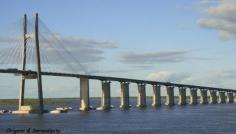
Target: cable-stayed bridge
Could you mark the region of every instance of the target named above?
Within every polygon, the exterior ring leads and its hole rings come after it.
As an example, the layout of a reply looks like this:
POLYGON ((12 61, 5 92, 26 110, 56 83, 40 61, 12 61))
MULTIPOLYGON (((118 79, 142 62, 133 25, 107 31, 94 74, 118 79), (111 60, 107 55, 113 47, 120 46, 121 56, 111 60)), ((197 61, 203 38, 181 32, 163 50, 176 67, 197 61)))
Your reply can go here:
POLYGON ((100 80, 102 84, 102 90, 101 105, 100 109, 106 110, 111 108, 111 98, 110 94, 111 90, 110 87, 111 81, 116 81, 121 83, 121 102, 120 106, 122 109, 126 109, 130 107, 129 100, 129 83, 137 83, 138 94, 137 99, 137 107, 146 107, 146 84, 149 84, 153 86, 153 106, 157 107, 161 106, 161 86, 165 86, 167 92, 165 105, 170 106, 174 106, 174 88, 177 87, 179 92, 178 101, 178 105, 186 105, 186 90, 190 89, 190 104, 197 104, 198 102, 197 90, 200 90, 200 104, 206 104, 209 102, 213 104, 218 103, 225 103, 226 101, 230 103, 234 102, 236 95, 236 90, 223 88, 184 84, 178 83, 164 82, 143 80, 126 78, 100 76, 88 74, 88 70, 80 63, 79 57, 75 57, 73 49, 68 49, 63 41, 61 41, 39 18, 37 13, 33 21, 28 20, 25 14, 23 18, 22 32, 21 36, 14 36, 7 38, 3 38, 1 43, 6 45, 1 45, 0 50, 0 64, 1 62, 0 73, 8 73, 20 76, 20 79, 19 111, 24 110, 24 104, 25 84, 27 80, 32 79, 37 80, 39 107, 38 112, 43 113, 44 111, 42 77, 42 75, 50 76, 69 77, 80 78, 80 110, 86 111, 90 109, 89 94, 89 80, 91 79, 100 80), (207 92, 210 92, 210 100, 208 100, 207 92), (219 97, 217 97, 217 92, 219 92, 219 97), (63 69, 61 67, 63 63, 63 69), (67 71, 64 71, 66 67, 67 71))

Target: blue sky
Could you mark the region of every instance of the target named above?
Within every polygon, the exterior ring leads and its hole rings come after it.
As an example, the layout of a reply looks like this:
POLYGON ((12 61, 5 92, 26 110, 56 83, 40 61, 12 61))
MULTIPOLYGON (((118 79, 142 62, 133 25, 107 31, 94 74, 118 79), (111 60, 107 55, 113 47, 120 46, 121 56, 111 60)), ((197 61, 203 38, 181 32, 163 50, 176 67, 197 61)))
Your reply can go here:
MULTIPOLYGON (((176 1, 155 0, 145 1, 123 0, 116 1, 112 0, 98 0, 88 1, 76 0, 64 1, 66 0, 50 1, 45 0, 37 1, 20 1, 6 0, 1 2, 0 9, 0 27, 20 19, 24 13, 31 17, 38 11, 41 20, 54 32, 60 35, 61 39, 70 41, 77 50, 76 44, 86 44, 91 45, 87 51, 76 56, 88 70, 97 75, 101 75, 122 77, 166 81, 195 84, 218 87, 235 88, 236 70, 235 58, 236 18, 235 11, 236 3, 232 0, 225 0, 221 1, 215 0, 188 0, 176 1), (92 58, 97 59, 85 62, 88 58, 92 58)), ((45 87, 44 92, 46 97, 73 97, 78 96, 79 88, 78 80, 65 78, 44 78, 45 87)), ((13 98, 17 97, 18 89, 18 78, 8 75, 0 75, 0 85, 8 90, 0 95, 1 98, 13 98), (6 77, 15 83, 15 85, 10 84, 5 78, 6 77)), ((92 82, 90 91, 92 96, 100 96, 100 87, 99 82, 92 82)), ((112 96, 119 96, 119 83, 114 83, 112 96)), ((33 84, 30 84, 27 94, 30 96, 36 96, 33 84)), ((136 94, 135 85, 132 85, 131 96, 136 94)), ((151 94, 151 90, 148 90, 148 94, 151 94)))

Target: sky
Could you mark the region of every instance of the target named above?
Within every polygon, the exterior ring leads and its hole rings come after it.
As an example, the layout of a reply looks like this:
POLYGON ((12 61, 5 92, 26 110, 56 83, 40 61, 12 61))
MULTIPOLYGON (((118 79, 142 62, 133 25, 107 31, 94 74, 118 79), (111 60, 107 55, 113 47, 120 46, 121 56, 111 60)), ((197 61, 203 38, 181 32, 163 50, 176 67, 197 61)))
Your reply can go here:
MULTIPOLYGON (((4 33, 4 27, 22 18, 23 14, 33 17, 35 13, 39 13, 39 17, 58 38, 65 42, 71 52, 83 66, 87 69, 90 74, 160 81, 174 82, 235 89, 236 71, 235 55, 236 44, 236 1, 232 0, 175 0, 171 1, 161 0, 137 1, 131 0, 95 0, 91 1, 79 0, 73 0, 67 1, 63 0, 51 1, 46 0, 34 1, 20 0, 22 1, 6 0, 2 0, 0 6, 0 28, 2 28, 0 33, 4 33)), ((43 77, 44 97, 75 97, 79 96, 79 79, 71 78, 47 77, 43 77)), ((4 74, 0 74, 0 83, 1 91, 0 98, 17 98, 19 91, 19 77, 4 74)), ((90 86, 90 92, 91 96, 100 96, 101 92, 100 81, 91 81, 90 86)), ((37 96, 35 81, 30 80, 26 91, 27 97, 37 96)), ((120 96, 119 83, 112 82, 112 96, 120 96)), ((131 95, 136 95, 137 89, 135 84, 131 84, 131 95)), ((151 87, 148 86, 147 94, 151 95, 151 87)), ((0 37, 0 42, 3 42, 5 37, 0 37)))

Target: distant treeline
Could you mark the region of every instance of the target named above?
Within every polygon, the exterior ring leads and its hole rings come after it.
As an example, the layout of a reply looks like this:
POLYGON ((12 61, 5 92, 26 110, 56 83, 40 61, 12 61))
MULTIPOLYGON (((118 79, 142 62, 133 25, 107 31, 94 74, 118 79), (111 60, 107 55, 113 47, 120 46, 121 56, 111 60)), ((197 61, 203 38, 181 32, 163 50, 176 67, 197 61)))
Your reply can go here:
MULTIPOLYGON (((66 104, 72 102, 79 101, 79 98, 45 98, 44 100, 44 104, 48 105, 51 104, 66 104)), ((0 105, 18 105, 18 99, 0 99, 0 105)), ((36 99, 25 99, 25 104, 23 105, 34 105, 38 104, 38 100, 36 99)))
MULTIPOLYGON (((79 102, 80 99, 78 98, 44 98, 44 103, 45 105, 56 104, 64 104, 66 105, 68 103, 75 102, 79 102)), ((0 99, 0 105, 18 105, 18 99, 0 99)), ((38 100, 36 99, 27 99, 29 98, 25 99, 25 105, 34 105, 38 104, 38 100)), ((100 97, 90 97, 90 99, 100 99, 100 97)), ((129 97, 133 99, 138 98, 134 96, 133 96, 129 97)), ((152 96, 148 96, 145 98, 150 99, 152 98, 152 96)), ((112 99, 117 98, 115 99, 119 99, 119 97, 111 97, 112 99)), ((162 96, 162 99, 165 99, 165 96, 162 96)), ((175 99, 179 98, 177 97, 179 96, 175 96, 175 99)), ((187 99, 189 99, 189 96, 187 96, 187 99)))

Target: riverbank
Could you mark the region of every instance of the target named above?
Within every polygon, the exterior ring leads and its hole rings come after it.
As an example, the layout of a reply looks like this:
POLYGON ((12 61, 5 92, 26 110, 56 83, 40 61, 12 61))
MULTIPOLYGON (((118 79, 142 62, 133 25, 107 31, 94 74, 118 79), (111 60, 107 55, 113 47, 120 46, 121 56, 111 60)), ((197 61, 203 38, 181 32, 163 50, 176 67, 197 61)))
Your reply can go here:
MULTIPOLYGON (((80 99, 78 98, 44 98, 44 103, 45 105, 56 104, 63 104, 61 105, 73 102, 79 102, 80 99)), ((0 105, 6 105, 17 106, 18 104, 18 99, 0 99, 0 105)), ((25 105, 35 105, 39 102, 37 101, 39 100, 31 98, 27 98, 26 100, 25 98, 25 105)), ((100 99, 100 97, 90 97, 90 99, 100 99)), ((149 99, 152 99, 152 96, 148 96, 145 98, 149 99)), ((111 97, 111 99, 119 98, 121 97, 111 97)), ((130 98, 136 98, 135 96, 131 96, 130 98)), ((165 99, 165 96, 162 96, 162 99, 165 99)), ((175 96, 175 99, 179 98, 177 97, 179 96, 175 96)), ((187 100, 189 97, 190 96, 187 96, 187 100)))
MULTIPOLYGON (((44 104, 48 105, 53 104, 64 104, 72 102, 79 101, 79 98, 45 98, 44 100, 44 104)), ((9 105, 14 106, 18 105, 18 99, 0 99, 0 105, 9 105)), ((32 99, 33 98, 29 99, 25 99, 25 105, 34 105, 38 104, 38 100, 36 99, 32 99)))

